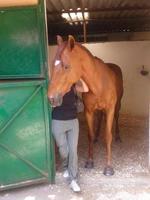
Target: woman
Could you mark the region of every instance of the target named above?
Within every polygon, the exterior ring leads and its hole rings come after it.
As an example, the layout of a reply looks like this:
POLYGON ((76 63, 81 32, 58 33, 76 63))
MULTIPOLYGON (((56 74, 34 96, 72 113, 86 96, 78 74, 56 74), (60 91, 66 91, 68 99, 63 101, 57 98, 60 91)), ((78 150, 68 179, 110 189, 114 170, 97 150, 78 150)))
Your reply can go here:
POLYGON ((58 145, 60 155, 62 159, 62 163, 64 172, 63 176, 70 179, 70 185, 71 189, 75 192, 79 192, 81 190, 79 185, 78 182, 78 158, 77 151, 79 132, 79 123, 77 117, 76 95, 75 89, 76 90, 80 92, 86 92, 89 90, 88 89, 84 82, 81 80, 74 86, 71 89, 63 98, 63 100, 62 105, 54 108, 52 112, 52 132, 54 137, 56 141, 57 147, 58 145))

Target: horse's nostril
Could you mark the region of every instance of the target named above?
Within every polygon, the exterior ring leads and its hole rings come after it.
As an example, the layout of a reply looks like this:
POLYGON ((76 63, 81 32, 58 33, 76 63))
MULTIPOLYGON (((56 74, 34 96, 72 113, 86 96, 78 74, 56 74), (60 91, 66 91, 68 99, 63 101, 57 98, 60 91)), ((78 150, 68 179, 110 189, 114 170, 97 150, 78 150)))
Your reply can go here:
POLYGON ((49 99, 51 103, 52 105, 54 101, 54 98, 51 98, 49 99))
POLYGON ((62 95, 58 93, 59 94, 57 94, 54 96, 49 96, 48 98, 50 102, 52 107, 60 106, 62 103, 62 95))
POLYGON ((48 96, 48 98, 51 104, 54 102, 54 97, 50 96, 48 96))

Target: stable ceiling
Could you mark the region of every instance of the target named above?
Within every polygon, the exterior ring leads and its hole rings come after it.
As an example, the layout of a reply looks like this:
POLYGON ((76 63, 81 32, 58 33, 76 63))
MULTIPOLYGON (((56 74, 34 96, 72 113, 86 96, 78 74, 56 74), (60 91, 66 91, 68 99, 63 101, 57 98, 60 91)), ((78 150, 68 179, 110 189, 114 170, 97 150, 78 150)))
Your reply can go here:
MULTIPOLYGON (((74 35, 79 41, 87 41, 98 40, 100 35, 107 33, 111 33, 134 32, 143 32, 150 31, 150 0, 47 0, 47 18, 48 26, 49 42, 55 41, 55 37, 58 33, 63 36, 66 36, 70 34, 74 35), (89 15, 89 19, 85 20, 85 18, 81 21, 77 19, 74 23, 71 17, 71 13, 77 13, 79 7, 81 12, 88 11, 89 15), (72 26, 62 17, 62 13, 68 13, 70 18, 72 21, 72 26)), ((105 39, 106 38, 100 38, 105 39)))

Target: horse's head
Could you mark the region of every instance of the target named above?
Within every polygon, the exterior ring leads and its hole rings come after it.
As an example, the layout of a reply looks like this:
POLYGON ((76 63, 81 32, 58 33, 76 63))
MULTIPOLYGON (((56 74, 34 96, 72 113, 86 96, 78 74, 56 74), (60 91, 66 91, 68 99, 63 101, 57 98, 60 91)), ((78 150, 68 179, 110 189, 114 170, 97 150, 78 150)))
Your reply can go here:
POLYGON ((69 36, 68 41, 64 42, 61 36, 57 36, 57 43, 58 45, 55 57, 51 71, 51 80, 48 89, 48 97, 50 101, 52 106, 57 106, 61 105, 63 96, 69 91, 72 85, 80 79, 82 72, 80 65, 81 65, 80 60, 80 55, 76 48, 75 41, 73 37, 74 36, 69 36))

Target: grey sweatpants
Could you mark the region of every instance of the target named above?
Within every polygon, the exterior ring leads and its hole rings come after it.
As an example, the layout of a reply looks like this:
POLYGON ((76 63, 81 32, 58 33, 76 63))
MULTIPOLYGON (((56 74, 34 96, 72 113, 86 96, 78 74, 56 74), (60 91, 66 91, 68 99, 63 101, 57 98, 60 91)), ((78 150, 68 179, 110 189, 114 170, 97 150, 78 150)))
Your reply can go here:
POLYGON ((52 132, 59 150, 60 155, 63 161, 63 169, 65 170, 67 169, 69 173, 70 177, 71 180, 76 179, 77 179, 78 173, 78 160, 77 151, 79 132, 79 126, 78 119, 75 119, 71 120, 52 120, 52 132))

